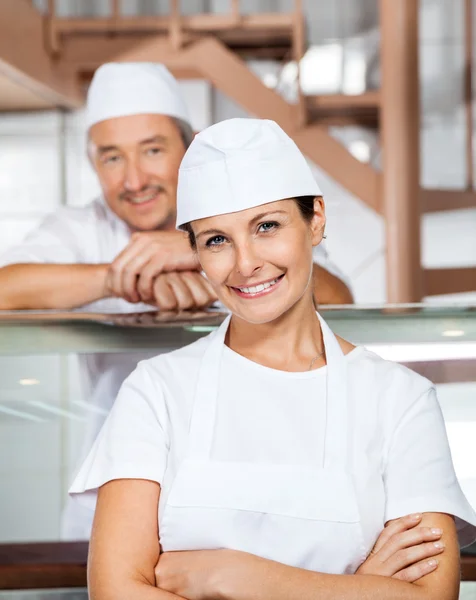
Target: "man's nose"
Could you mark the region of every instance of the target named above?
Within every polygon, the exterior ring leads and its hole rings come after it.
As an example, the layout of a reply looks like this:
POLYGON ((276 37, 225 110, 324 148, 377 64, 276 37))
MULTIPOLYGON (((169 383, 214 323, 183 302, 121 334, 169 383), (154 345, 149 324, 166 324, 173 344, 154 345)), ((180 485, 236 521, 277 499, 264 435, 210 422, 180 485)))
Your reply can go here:
POLYGON ((147 182, 147 177, 145 173, 141 170, 140 165, 133 161, 129 161, 127 165, 125 175, 124 186, 127 191, 134 192, 138 192, 146 186, 147 182))

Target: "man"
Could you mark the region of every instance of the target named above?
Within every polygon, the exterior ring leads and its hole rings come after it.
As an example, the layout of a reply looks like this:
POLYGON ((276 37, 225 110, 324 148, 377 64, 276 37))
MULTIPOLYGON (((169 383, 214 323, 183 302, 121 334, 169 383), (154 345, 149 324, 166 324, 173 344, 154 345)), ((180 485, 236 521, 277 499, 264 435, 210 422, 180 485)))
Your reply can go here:
MULTIPOLYGON (((177 82, 163 65, 148 63, 110 63, 98 69, 89 88, 86 111, 88 134, 88 155, 99 179, 104 196, 81 208, 65 207, 50 216, 17 247, 6 252, 0 259, 0 309, 78 309, 105 312, 125 312, 149 310, 155 308, 170 310, 203 308, 217 300, 212 288, 201 274, 198 262, 185 234, 175 230, 176 187, 180 162, 193 137, 193 130, 177 82)), ((99 355, 83 357, 90 385, 88 400, 107 413, 122 382, 141 359, 149 355, 99 355)), ((353 300, 345 284, 325 269, 315 265, 316 298, 319 303, 347 303, 353 300)), ((90 526, 90 515, 71 514, 65 521, 64 536, 70 538, 87 538, 90 526)), ((88 451, 104 419, 98 417, 90 425, 83 451, 88 451)), ((325 251, 319 260, 326 260, 325 251)))

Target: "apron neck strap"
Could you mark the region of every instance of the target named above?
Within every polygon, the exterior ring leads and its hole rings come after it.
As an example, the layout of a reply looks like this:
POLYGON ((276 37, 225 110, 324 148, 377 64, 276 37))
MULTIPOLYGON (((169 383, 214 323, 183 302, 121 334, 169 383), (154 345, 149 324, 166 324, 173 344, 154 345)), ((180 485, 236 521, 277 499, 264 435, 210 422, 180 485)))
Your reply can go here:
POLYGON ((326 354, 327 369, 326 380, 326 420, 324 454, 324 468, 335 468, 346 469, 348 457, 347 447, 348 443, 348 413, 347 362, 339 343, 334 334, 319 313, 316 313, 320 322, 326 354))
MULTIPOLYGON (((220 370, 225 338, 231 319, 231 314, 210 336, 202 359, 196 388, 189 433, 189 457, 205 460, 210 459, 213 440, 220 379, 220 370)), ((324 459, 323 467, 345 469, 347 465, 347 446, 348 442, 347 429, 347 367, 345 357, 335 336, 321 316, 317 313, 321 326, 327 362, 326 393, 326 417, 324 459)))
POLYGON ((210 457, 212 447, 218 397, 218 391, 220 380, 220 370, 223 348, 231 317, 230 314, 216 330, 209 335, 209 342, 202 358, 196 387, 191 419, 189 435, 189 456, 199 459, 205 459, 210 457))

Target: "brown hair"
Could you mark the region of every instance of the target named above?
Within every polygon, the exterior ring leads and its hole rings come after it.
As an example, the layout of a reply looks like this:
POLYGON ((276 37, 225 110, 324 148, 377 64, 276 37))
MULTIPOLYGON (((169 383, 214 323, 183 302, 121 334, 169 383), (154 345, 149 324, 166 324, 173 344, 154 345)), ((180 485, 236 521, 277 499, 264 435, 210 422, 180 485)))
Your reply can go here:
MULTIPOLYGON (((304 220, 309 223, 312 219, 314 215, 314 196, 301 196, 294 199, 304 220)), ((192 228, 191 223, 185 223, 182 227, 188 234, 190 244, 192 249, 196 250, 196 241, 194 233, 192 228)))

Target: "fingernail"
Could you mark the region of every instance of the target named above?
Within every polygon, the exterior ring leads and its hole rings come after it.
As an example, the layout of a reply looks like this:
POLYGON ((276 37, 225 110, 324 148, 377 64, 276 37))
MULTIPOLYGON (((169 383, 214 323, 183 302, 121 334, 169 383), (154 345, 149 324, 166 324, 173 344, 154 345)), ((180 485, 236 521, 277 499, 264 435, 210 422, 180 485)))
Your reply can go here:
POLYGON ((445 546, 444 542, 438 541, 440 542, 435 542, 434 545, 435 548, 440 549, 444 548, 445 546))
POLYGON ((431 567, 436 567, 438 564, 438 560, 434 559, 432 559, 428 561, 428 565, 431 567))
POLYGON ((423 516, 419 513, 414 513, 416 514, 411 515, 411 520, 416 521, 421 519, 422 517, 423 516))
POLYGON ((431 533, 434 535, 441 535, 443 533, 442 529, 436 528, 432 529, 431 528, 431 533))

